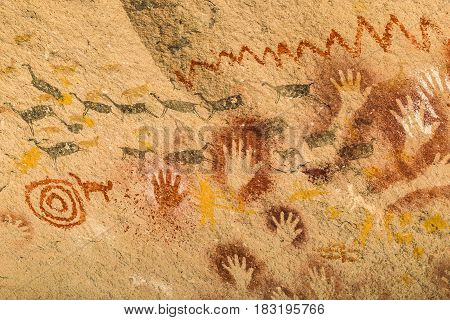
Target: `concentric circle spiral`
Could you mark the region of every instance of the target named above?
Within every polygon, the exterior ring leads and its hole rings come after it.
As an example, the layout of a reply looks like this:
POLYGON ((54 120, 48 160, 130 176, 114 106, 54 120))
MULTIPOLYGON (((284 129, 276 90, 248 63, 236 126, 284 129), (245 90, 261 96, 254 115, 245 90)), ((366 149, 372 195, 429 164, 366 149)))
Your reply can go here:
POLYGON ((55 226, 63 228, 69 228, 80 224, 85 221, 85 212, 82 200, 78 192, 71 183, 65 180, 46 179, 34 182, 26 186, 26 190, 25 194, 27 203, 35 215, 39 218, 46 221, 55 226))

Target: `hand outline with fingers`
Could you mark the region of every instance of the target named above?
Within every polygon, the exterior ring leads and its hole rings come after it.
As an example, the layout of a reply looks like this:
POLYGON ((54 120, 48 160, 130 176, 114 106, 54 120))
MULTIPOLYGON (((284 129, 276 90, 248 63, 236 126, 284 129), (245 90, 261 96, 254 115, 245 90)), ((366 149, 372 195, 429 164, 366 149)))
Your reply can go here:
POLYGON ((436 69, 432 68, 429 72, 425 72, 418 78, 420 86, 419 90, 419 94, 424 93, 424 92, 433 97, 440 99, 445 103, 450 103, 450 80, 448 75, 443 75, 436 69))
POLYGON ((293 242, 303 231, 303 229, 299 227, 300 217, 294 217, 293 213, 288 211, 287 217, 284 211, 280 211, 279 220, 278 222, 274 215, 271 218, 276 227, 276 233, 281 242, 289 244, 293 242))
POLYGON ((284 288, 278 287, 274 290, 272 290, 270 298, 273 300, 297 300, 300 298, 295 294, 293 294, 291 299, 287 293, 282 289, 284 288))
POLYGON ((363 106, 371 92, 373 86, 368 86, 363 90, 361 90, 361 73, 356 71, 356 78, 353 77, 353 70, 349 69, 347 71, 347 78, 342 70, 338 70, 340 78, 340 84, 334 78, 330 78, 330 80, 337 90, 338 90, 342 104, 338 117, 340 121, 344 118, 350 118, 356 110, 363 106))
POLYGON ((238 290, 241 291, 246 290, 250 284, 252 277, 254 269, 252 268, 247 268, 247 263, 245 255, 240 260, 238 255, 234 254, 233 258, 227 255, 227 261, 228 265, 222 262, 222 267, 231 275, 235 283, 238 290))
POLYGON ((166 177, 164 178, 163 170, 159 170, 158 179, 153 173, 152 182, 154 189, 154 195, 157 202, 161 210, 172 209, 178 207, 179 205, 186 196, 187 191, 180 193, 181 176, 177 174, 172 184, 172 172, 169 168, 166 171, 166 177))
POLYGON ((256 173, 261 167, 263 163, 259 162, 253 165, 253 159, 254 153, 253 149, 249 145, 249 148, 243 151, 243 140, 239 138, 237 146, 235 139, 232 139, 231 151, 224 144, 223 149, 225 160, 225 170, 227 179, 227 183, 231 188, 235 192, 239 191, 242 187, 248 184, 254 177, 256 173))
POLYGON ((438 122, 433 122, 430 124, 425 124, 425 112, 426 107, 423 101, 419 101, 418 103, 414 103, 409 95, 406 97, 407 103, 405 107, 400 99, 396 99, 396 102, 400 110, 400 115, 394 111, 390 110, 391 113, 397 121, 403 128, 406 134, 404 150, 407 155, 414 155, 420 148, 420 147, 430 140, 439 124, 438 122), (415 104, 418 104, 418 110, 415 110, 415 104))
POLYGON ((309 269, 309 274, 310 286, 313 293, 316 299, 323 300, 329 300, 334 298, 335 292, 335 287, 333 278, 328 279, 324 267, 318 268, 314 267, 309 269))

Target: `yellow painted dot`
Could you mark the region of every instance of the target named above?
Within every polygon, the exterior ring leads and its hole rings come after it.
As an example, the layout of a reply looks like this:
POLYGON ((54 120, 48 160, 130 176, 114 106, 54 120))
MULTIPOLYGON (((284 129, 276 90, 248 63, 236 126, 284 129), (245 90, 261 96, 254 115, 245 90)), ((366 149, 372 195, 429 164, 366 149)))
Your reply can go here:
POLYGON ((413 235, 410 233, 395 233, 394 236, 397 243, 402 244, 410 244, 413 240, 413 235))
POLYGON ((59 79, 63 86, 67 88, 68 87, 72 84, 71 83, 66 77, 62 76, 60 77, 59 78, 59 79))
POLYGON ((400 224, 401 226, 405 226, 411 223, 412 219, 412 214, 409 212, 403 212, 399 217, 400 224))
POLYGON ((342 215, 343 212, 340 210, 333 206, 328 206, 325 210, 326 215, 331 219, 335 219, 342 215))
POLYGON ((401 276, 401 280, 402 279, 404 283, 408 284, 408 285, 412 283, 413 279, 409 274, 405 273, 401 276))
POLYGON ((363 174, 370 178, 379 177, 381 176, 381 171, 378 167, 374 166, 370 166, 363 169, 363 174))
POLYGON ((66 93, 59 99, 58 98, 58 103, 65 106, 67 105, 71 105, 73 101, 73 99, 71 95, 66 93))
POLYGON ((444 220, 440 214, 436 214, 429 218, 424 221, 424 226, 427 232, 429 233, 433 233, 437 231, 441 231, 447 229, 448 225, 446 221, 444 220))
POLYGON ((17 35, 14 39, 17 44, 19 44, 30 41, 32 37, 32 35, 30 34, 24 34, 22 35, 17 35))
POLYGON ((27 173, 29 169, 36 167, 40 158, 41 158, 42 153, 39 148, 35 147, 33 147, 23 155, 19 163, 17 163, 17 167, 20 171, 23 174, 27 173))
POLYGON ((413 249, 413 256, 417 258, 420 258, 424 253, 424 248, 419 246, 413 249))

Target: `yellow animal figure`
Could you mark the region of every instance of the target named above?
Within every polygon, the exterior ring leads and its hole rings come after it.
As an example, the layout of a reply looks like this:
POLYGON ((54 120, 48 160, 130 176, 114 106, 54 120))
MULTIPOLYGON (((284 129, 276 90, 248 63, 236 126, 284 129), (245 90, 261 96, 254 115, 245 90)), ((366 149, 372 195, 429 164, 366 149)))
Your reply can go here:
POLYGON ((245 202, 235 194, 231 194, 229 198, 219 190, 215 190, 211 187, 210 183, 207 179, 203 178, 198 178, 199 183, 199 187, 198 191, 197 198, 199 202, 198 206, 200 210, 201 215, 200 224, 206 224, 208 220, 212 225, 216 224, 215 213, 214 209, 223 209, 229 211, 240 213, 248 214, 252 214, 257 213, 253 210, 250 210, 245 207, 245 202), (220 200, 225 200, 227 204, 219 204, 217 201, 220 200), (230 204, 229 200, 234 200, 230 204))
POLYGON ((33 168, 37 166, 38 162, 42 155, 42 152, 36 147, 34 147, 24 154, 21 160, 17 165, 17 167, 20 171, 23 174, 27 173, 29 169, 33 168))
POLYGON ((94 127, 95 123, 94 123, 93 119, 88 116, 81 116, 75 115, 68 118, 72 121, 76 122, 80 122, 84 123, 89 127, 94 127))
POLYGON ((146 84, 133 88, 128 89, 122 92, 122 96, 129 98, 137 97, 141 97, 145 95, 149 92, 149 88, 147 84, 146 84))
POLYGON ((89 148, 90 147, 94 147, 98 146, 99 138, 98 136, 91 140, 88 140, 80 141, 78 144, 83 147, 89 148))
POLYGON ((328 193, 324 191, 317 188, 309 189, 304 188, 298 183, 296 183, 296 187, 298 188, 298 191, 294 192, 289 198, 290 201, 293 202, 301 200, 307 200, 314 197, 327 194, 328 193))

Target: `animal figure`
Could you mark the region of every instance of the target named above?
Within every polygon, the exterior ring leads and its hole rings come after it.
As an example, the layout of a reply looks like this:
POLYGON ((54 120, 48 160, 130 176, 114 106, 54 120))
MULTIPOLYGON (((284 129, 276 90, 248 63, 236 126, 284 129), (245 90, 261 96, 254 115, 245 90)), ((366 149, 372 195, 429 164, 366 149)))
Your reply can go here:
POLYGON ((101 192, 103 195, 106 201, 109 202, 109 197, 107 193, 111 190, 113 186, 112 181, 108 180, 106 185, 100 184, 96 182, 92 182, 88 181, 84 182, 78 176, 73 173, 69 173, 69 175, 73 177, 77 182, 78 184, 82 189, 87 200, 90 200, 90 193, 97 192, 101 192))
POLYGON ((58 117, 57 117, 62 124, 71 132, 77 134, 83 129, 83 125, 79 123, 75 123, 71 124, 66 123, 64 120, 58 117))
POLYGON ((32 85, 37 89, 52 96, 56 99, 58 100, 62 98, 63 96, 60 90, 54 86, 36 77, 30 65, 28 64, 23 64, 22 66, 27 68, 32 78, 32 85))
POLYGON ((353 144, 342 147, 338 152, 339 156, 345 160, 355 160, 370 157, 373 153, 374 149, 373 147, 373 143, 355 143, 357 144, 353 144))
POLYGON ((241 106, 243 105, 243 100, 241 94, 226 97, 215 101, 210 101, 205 98, 202 93, 194 93, 197 95, 208 105, 209 109, 210 115, 208 118, 208 120, 217 112, 231 110, 236 109, 241 106))
POLYGON ((274 117, 265 120, 262 122, 256 125, 255 128, 256 134, 260 136, 264 139, 268 139, 278 135, 283 134, 284 131, 288 126, 287 122, 282 118, 280 117, 274 117))
POLYGON ((83 104, 85 109, 83 115, 84 116, 87 114, 89 110, 92 110, 96 112, 105 114, 112 113, 112 107, 108 105, 101 103, 83 100, 76 95, 78 94, 73 93, 69 93, 73 96, 81 103, 83 104))
POLYGON ((120 147, 123 153, 122 160, 128 155, 129 156, 137 158, 144 161, 146 153, 150 152, 154 152, 152 150, 148 149, 143 150, 129 147, 120 147))
POLYGON ((57 170, 57 166, 56 161, 59 157, 67 156, 78 152, 84 150, 75 143, 73 142, 61 142, 49 147, 45 147, 41 146, 39 142, 35 139, 29 139, 29 141, 31 141, 40 149, 49 155, 50 157, 54 162, 55 167, 57 170))
POLYGON ((155 93, 150 93, 150 95, 154 97, 164 108, 164 109, 161 116, 159 117, 163 117, 166 113, 168 109, 183 113, 193 113, 197 115, 200 119, 205 120, 205 119, 201 117, 199 113, 197 112, 196 107, 199 104, 189 102, 174 100, 166 100, 164 101, 159 98, 155 93))
POLYGON ((276 103, 278 103, 281 97, 291 98, 295 98, 308 97, 325 106, 330 107, 329 105, 324 102, 319 98, 311 93, 310 87, 311 87, 313 83, 305 84, 291 84, 276 86, 274 86, 266 82, 263 82, 262 85, 266 85, 275 90, 277 94, 277 98, 276 103))
POLYGON ((190 164, 200 164, 204 161, 213 161, 206 158, 203 153, 206 148, 212 144, 207 143, 200 149, 191 149, 173 152, 168 154, 164 158, 165 161, 171 163, 177 163, 185 165, 190 164))
POLYGON ((286 173, 293 173, 297 172, 300 168, 305 166, 305 163, 301 154, 299 150, 291 147, 285 150, 280 150, 282 151, 276 150, 275 152, 279 154, 281 162, 279 168, 275 168, 275 170, 286 173), (288 171, 284 170, 284 168, 286 164, 287 161, 289 165, 289 167, 288 171))
POLYGON ((308 176, 308 181, 309 181, 316 185, 320 185, 326 183, 331 180, 333 173, 334 175, 334 170, 331 169, 330 165, 328 165, 322 168, 315 168, 305 169, 301 171, 303 173, 308 176))
POLYGON ((138 114, 145 113, 151 114, 153 116, 157 118, 159 116, 157 116, 149 110, 148 109, 145 103, 136 103, 131 105, 127 104, 119 104, 113 101, 108 95, 104 94, 103 96, 109 100, 123 115, 127 114, 128 115, 138 114))
POLYGON ((309 147, 309 148, 313 148, 322 147, 326 145, 331 144, 335 139, 336 138, 334 132, 330 131, 322 131, 320 132, 316 132, 309 135, 305 137, 305 140, 309 147))
POLYGON ((34 135, 34 134, 33 122, 35 122, 43 119, 50 116, 56 116, 51 106, 47 105, 42 105, 34 106, 28 109, 21 111, 18 110, 14 108, 12 104, 8 102, 3 103, 10 108, 11 108, 11 110, 18 114, 28 125, 31 131, 32 135, 34 135))

